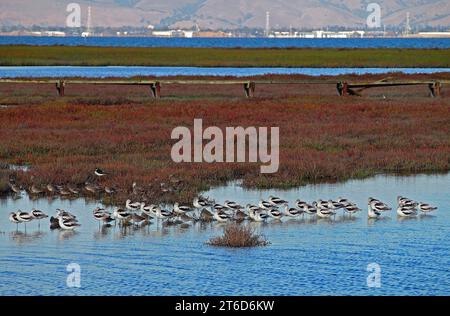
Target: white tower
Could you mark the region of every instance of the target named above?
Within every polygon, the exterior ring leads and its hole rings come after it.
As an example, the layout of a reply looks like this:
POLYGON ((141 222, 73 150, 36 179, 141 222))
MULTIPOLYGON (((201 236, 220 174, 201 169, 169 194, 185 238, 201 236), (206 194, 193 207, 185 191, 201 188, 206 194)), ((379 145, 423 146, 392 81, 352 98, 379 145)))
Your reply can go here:
POLYGON ((266 19, 265 32, 265 36, 268 37, 270 33, 270 13, 268 10, 266 13, 266 19))
POLYGON ((91 12, 91 6, 88 6, 88 10, 87 25, 87 29, 86 31, 90 36, 91 32, 91 25, 92 21, 91 12))
POLYGON ((410 27, 410 12, 407 12, 405 27, 405 36, 408 36, 410 33, 411 28, 410 27))

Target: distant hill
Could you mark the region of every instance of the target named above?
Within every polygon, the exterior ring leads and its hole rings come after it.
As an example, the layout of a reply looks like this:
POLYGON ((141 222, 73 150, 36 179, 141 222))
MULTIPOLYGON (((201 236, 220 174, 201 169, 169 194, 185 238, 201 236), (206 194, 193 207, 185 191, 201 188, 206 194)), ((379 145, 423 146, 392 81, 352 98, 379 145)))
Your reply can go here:
POLYGON ((65 9, 67 4, 71 2, 78 2, 82 7, 82 22, 86 24, 87 6, 92 5, 92 25, 106 27, 135 26, 140 27, 149 25, 190 28, 197 24, 201 29, 227 29, 265 27, 266 11, 270 11, 270 23, 273 28, 287 27, 291 25, 295 28, 316 28, 329 26, 360 27, 364 25, 368 14, 366 10, 367 4, 371 2, 379 3, 382 8, 382 22, 387 25, 401 25, 405 23, 406 13, 410 12, 412 26, 450 26, 450 0, 326 0, 214 0, 97 0, 93 1, 15 0, 14 1, 0 1, 0 25, 47 26, 64 26, 67 13, 65 9))

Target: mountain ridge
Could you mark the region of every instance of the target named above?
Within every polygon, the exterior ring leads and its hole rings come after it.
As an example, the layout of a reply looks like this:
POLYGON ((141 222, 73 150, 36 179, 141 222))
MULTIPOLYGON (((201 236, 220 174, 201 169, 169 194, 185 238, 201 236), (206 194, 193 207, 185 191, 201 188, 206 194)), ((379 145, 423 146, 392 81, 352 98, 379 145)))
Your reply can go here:
MULTIPOLYGON (((201 29, 219 29, 264 28, 266 17, 266 11, 270 11, 270 22, 271 28, 285 28, 291 26, 295 28, 321 28, 329 26, 364 28, 368 14, 366 10, 369 0, 333 0, 329 1, 293 0, 261 0, 257 1, 245 0, 172 0, 164 2, 153 0, 104 0, 86 1, 78 1, 82 9, 82 25, 86 25, 88 5, 92 6, 92 27, 120 27, 125 26, 142 27, 153 25, 157 27, 184 28, 193 28, 198 25, 201 29)), ((389 26, 395 25, 399 26, 404 25, 407 12, 410 12, 410 21, 412 26, 450 27, 450 1, 444 0, 413 0, 406 3, 401 0, 377 0, 382 9, 382 24, 389 26)), ((66 5, 74 1, 32 0, 17 0, 13 1, 0 1, 0 26, 16 25, 29 26, 35 25, 44 26, 64 26, 67 15, 66 5)))

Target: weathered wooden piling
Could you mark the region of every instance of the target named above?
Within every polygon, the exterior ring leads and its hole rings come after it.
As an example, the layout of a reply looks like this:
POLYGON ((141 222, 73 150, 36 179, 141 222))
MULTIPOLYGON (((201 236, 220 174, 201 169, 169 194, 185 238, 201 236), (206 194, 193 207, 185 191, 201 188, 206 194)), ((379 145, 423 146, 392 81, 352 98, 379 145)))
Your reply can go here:
POLYGON ((65 82, 62 80, 60 80, 56 82, 56 88, 59 96, 64 96, 65 90, 65 82))
POLYGON ((244 84, 244 89, 246 97, 249 98, 254 97, 255 88, 256 86, 255 82, 248 82, 244 84))
POLYGON ((441 83, 437 81, 429 84, 429 88, 431 92, 431 97, 436 97, 440 96, 441 88, 441 83))
POLYGON ((157 81, 155 82, 150 84, 150 87, 153 98, 160 98, 161 96, 160 94, 161 90, 161 86, 159 81, 157 81))

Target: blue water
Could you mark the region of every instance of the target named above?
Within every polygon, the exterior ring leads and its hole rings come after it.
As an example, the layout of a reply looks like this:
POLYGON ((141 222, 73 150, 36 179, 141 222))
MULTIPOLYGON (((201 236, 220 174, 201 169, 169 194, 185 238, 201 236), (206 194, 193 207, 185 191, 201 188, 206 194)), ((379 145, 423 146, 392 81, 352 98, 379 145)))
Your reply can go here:
POLYGON ((398 72, 409 74, 445 72, 450 72, 450 68, 269 68, 244 68, 222 67, 152 67, 136 66, 132 67, 126 66, 106 66, 96 67, 74 66, 7 66, 5 67, 0 67, 0 78, 38 77, 85 77, 94 78, 117 77, 150 76, 174 76, 178 75, 195 76, 253 76, 269 74, 297 74, 314 76, 327 75, 362 74, 380 74, 398 72))
POLYGON ((244 47, 248 48, 267 47, 317 47, 328 48, 332 47, 339 48, 450 48, 450 38, 392 38, 340 39, 291 39, 257 38, 165 38, 143 37, 90 37, 86 38, 78 37, 45 37, 23 36, 0 36, 0 45, 20 44, 29 45, 52 45, 75 46, 81 45, 86 46, 148 47, 244 47))
POLYGON ((44 199, 32 201, 25 197, 15 200, 9 198, 0 201, 0 295, 266 295, 450 295, 450 175, 423 175, 406 177, 384 176, 335 184, 311 185, 286 191, 270 190, 244 190, 238 183, 204 192, 219 202, 230 199, 246 204, 274 194, 292 201, 301 198, 309 201, 320 198, 335 198, 341 195, 353 200, 365 210, 367 196, 374 196, 394 206, 397 193, 432 203, 440 208, 435 214, 409 219, 401 219, 392 211, 379 220, 368 220, 366 210, 351 218, 338 215, 335 219, 323 220, 308 218, 261 224, 247 223, 266 236, 272 244, 266 247, 249 249, 226 249, 207 246, 204 242, 222 232, 222 226, 215 223, 191 225, 185 228, 154 223, 149 227, 122 231, 116 227, 101 229, 92 217, 92 210, 97 204, 79 199, 73 201, 56 199, 51 201, 44 199), (19 209, 28 210, 32 207, 40 208, 52 214, 58 206, 69 209, 79 217, 82 226, 74 233, 48 230, 48 224, 43 222, 40 229, 35 221, 16 231, 16 227, 7 220, 8 213, 19 209), (81 266, 81 288, 68 288, 66 284, 67 272, 66 267, 71 262, 81 266), (367 287, 367 264, 377 263, 381 269, 381 288, 367 287))

